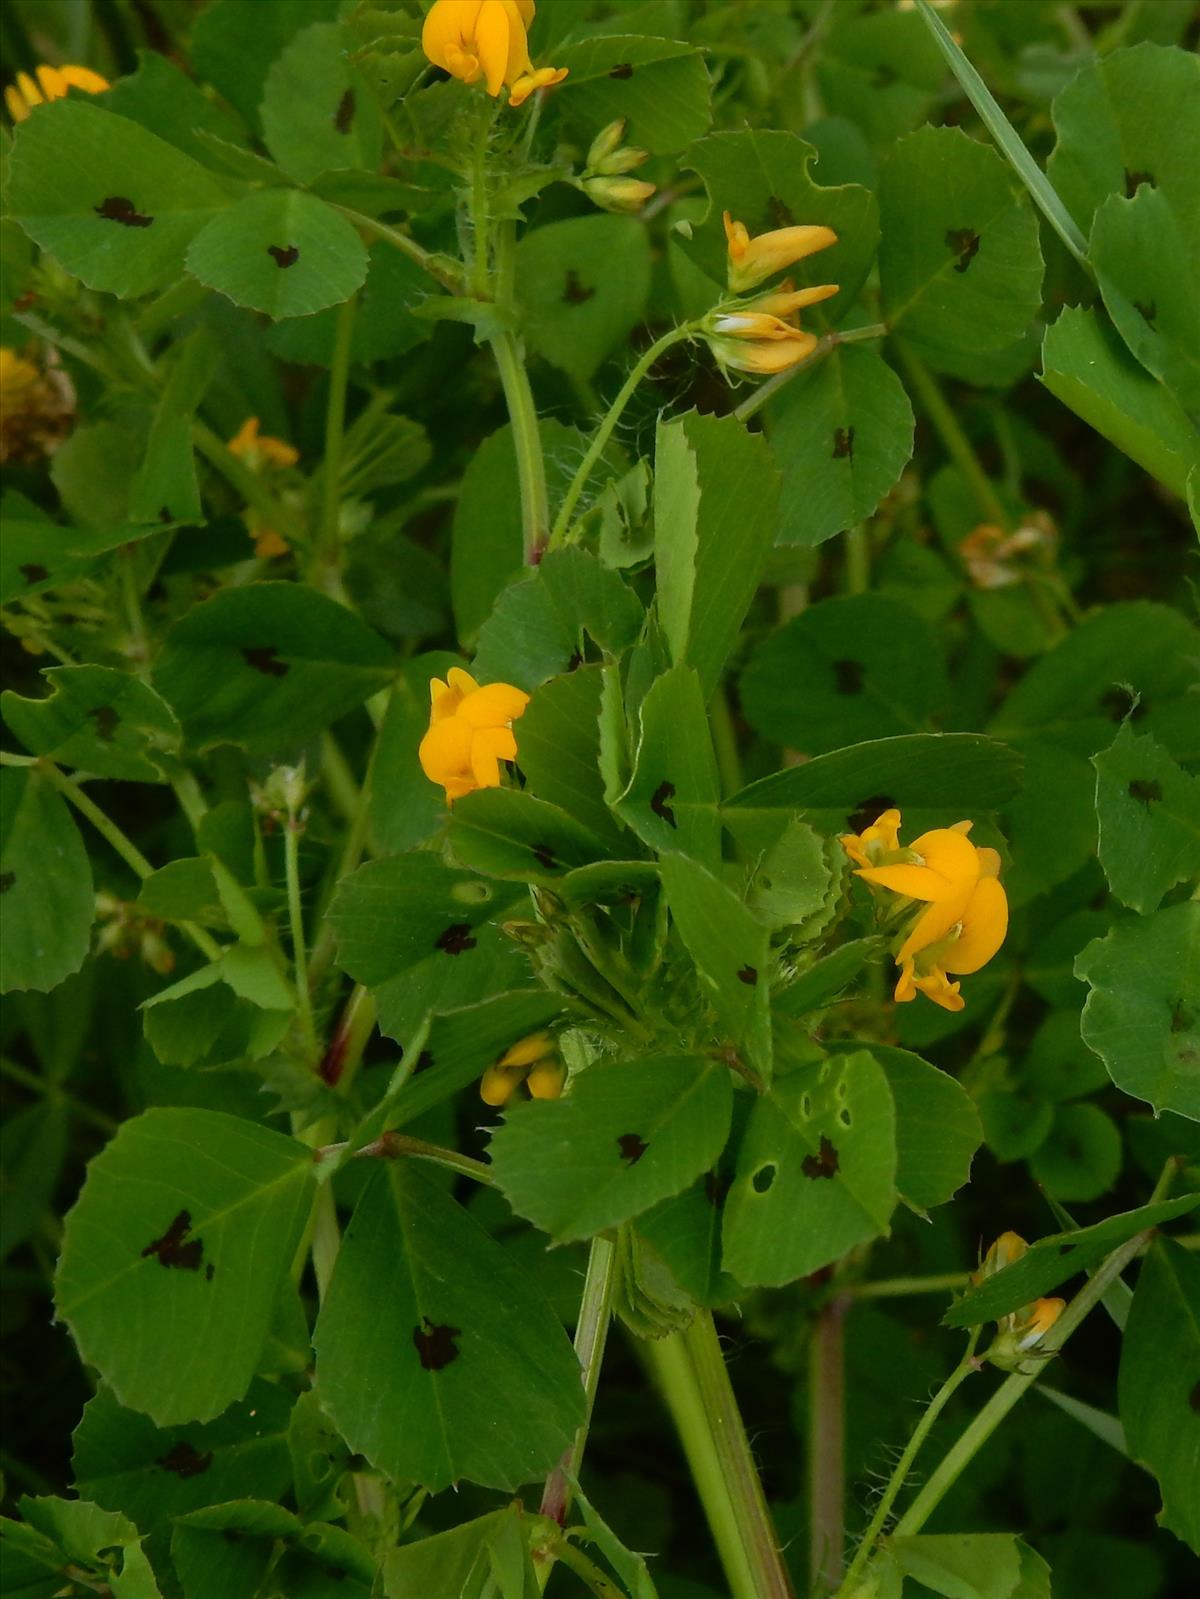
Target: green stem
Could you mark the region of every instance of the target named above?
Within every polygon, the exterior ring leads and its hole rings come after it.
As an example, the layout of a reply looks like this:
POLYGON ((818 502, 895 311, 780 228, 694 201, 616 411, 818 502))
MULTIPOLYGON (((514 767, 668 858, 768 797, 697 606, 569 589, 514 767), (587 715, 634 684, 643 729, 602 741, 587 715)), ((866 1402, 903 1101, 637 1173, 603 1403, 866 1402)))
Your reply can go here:
POLYGON ((615 1280, 616 1248, 610 1239, 597 1235, 592 1241, 574 1340, 574 1345, 582 1370, 585 1395, 585 1415, 571 1446, 545 1484, 540 1513, 564 1525, 569 1510, 572 1492, 571 1479, 578 1475, 586 1445, 610 1323, 615 1280))
POLYGON ((833 1591, 840 1581, 844 1563, 845 1413, 844 1324, 851 1300, 838 1292, 821 1307, 814 1326, 809 1351, 808 1453, 809 1457, 809 1569, 813 1594, 833 1591))
MULTIPOLYGON (((118 826, 95 803, 82 788, 46 759, 38 760, 38 769, 57 790, 87 819, 138 877, 144 881, 154 870, 148 860, 118 826)), ((221 960, 222 949, 204 929, 189 921, 176 923, 210 961, 221 960)))
POLYGON ((907 379, 938 434, 948 454, 962 473, 973 493, 980 513, 986 520, 1005 530, 1010 527, 1010 519, 957 417, 936 380, 921 360, 898 338, 893 345, 907 379))
POLYGON ((710 701, 708 709, 714 748, 724 796, 728 798, 741 789, 744 783, 736 733, 727 690, 723 685, 719 685, 710 701))
POLYGON ((549 526, 549 507, 545 468, 536 409, 524 361, 516 340, 510 332, 498 331, 490 340, 501 382, 512 427, 521 500, 524 560, 527 565, 536 564, 547 547, 547 530, 549 526))
MULTIPOLYGON (((494 1187, 496 1182, 491 1166, 460 1153, 399 1132, 388 1130, 370 1143, 354 1151, 354 1158, 373 1158, 388 1159, 413 1158, 425 1160, 461 1175, 467 1176, 485 1186, 494 1187)), ((346 1147, 342 1144, 325 1148, 326 1155, 346 1147)))
POLYGON ((457 294, 463 291, 463 282, 453 263, 435 256, 406 234, 368 215, 344 206, 333 204, 332 208, 357 227, 400 250, 450 292, 457 294))
POLYGON ((847 530, 845 537, 845 570, 846 592, 851 595, 858 595, 867 592, 870 586, 870 546, 866 524, 858 523, 847 530))
POLYGON ((324 459, 321 478, 322 498, 319 544, 325 559, 331 564, 336 564, 339 539, 339 519, 341 488, 341 461, 350 360, 358 296, 353 295, 339 307, 329 382, 324 439, 324 459))
POLYGON ((895 1527, 896 1534, 907 1535, 919 1532, 971 1460, 1027 1390, 1038 1379, 1049 1363, 1048 1357, 1059 1350, 1087 1315, 1103 1298, 1109 1287, 1152 1238, 1153 1230, 1149 1228, 1136 1235, 1111 1254, 1089 1282, 1078 1293, 1040 1343, 1036 1351, 1037 1364, 1029 1373, 1013 1372, 958 1438, 930 1477, 915 1500, 895 1527))
POLYGON ((579 1577, 597 1599, 623 1599, 623 1592, 598 1566, 575 1545, 563 1538, 555 1549, 555 1557, 579 1577))
POLYGON ((839 1590, 840 1595, 851 1595, 871 1558, 896 1499, 911 1471, 917 1456, 942 1410, 967 1377, 979 1369, 980 1363, 974 1353, 979 1334, 977 1329, 972 1332, 965 1355, 933 1397, 917 1425, 894 1470, 864 1534, 839 1590))
POLYGON ((899 1297, 929 1293, 941 1293, 963 1290, 970 1282, 970 1274, 965 1272, 935 1275, 894 1278, 848 1285, 846 1291, 856 1298, 880 1298, 899 1297))
POLYGON ((793 1590, 783 1562, 723 1359, 710 1311, 700 1310, 688 1330, 645 1344, 645 1352, 670 1409, 725 1572, 732 1599, 792 1599, 793 1590))
POLYGON ((600 458, 626 406, 642 380, 666 351, 683 340, 694 336, 696 324, 685 323, 663 335, 646 350, 637 362, 603 418, 561 504, 551 532, 548 547, 551 551, 570 541, 572 519, 576 506, 593 469, 600 458))
POLYGON ((310 993, 305 933, 299 874, 299 839, 303 824, 294 812, 288 816, 285 828, 285 870, 290 930, 294 965, 298 1015, 310 1062, 315 1063, 319 1050, 310 993))
POLYGON ((98 1130, 110 1136, 116 1133, 120 1124, 114 1119, 92 1108, 62 1088, 55 1082, 44 1079, 20 1066, 4 1056, 0 1061, 0 1073, 30 1091, 52 1102, 59 1102, 74 1115, 92 1125, 98 1130))

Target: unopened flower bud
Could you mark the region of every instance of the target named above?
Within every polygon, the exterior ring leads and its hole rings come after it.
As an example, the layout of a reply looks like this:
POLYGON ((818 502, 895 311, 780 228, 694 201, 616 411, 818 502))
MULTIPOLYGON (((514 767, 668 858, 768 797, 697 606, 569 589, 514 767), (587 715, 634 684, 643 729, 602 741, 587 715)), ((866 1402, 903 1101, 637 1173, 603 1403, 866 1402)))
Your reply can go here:
POLYGON ((626 129, 627 123, 625 118, 617 118, 603 128, 593 141, 587 153, 586 170, 603 170, 601 163, 616 152, 621 145, 626 129))
POLYGON ((583 180, 583 189, 598 207, 613 212, 637 212, 655 192, 655 185, 635 178, 616 176, 597 176, 583 180))

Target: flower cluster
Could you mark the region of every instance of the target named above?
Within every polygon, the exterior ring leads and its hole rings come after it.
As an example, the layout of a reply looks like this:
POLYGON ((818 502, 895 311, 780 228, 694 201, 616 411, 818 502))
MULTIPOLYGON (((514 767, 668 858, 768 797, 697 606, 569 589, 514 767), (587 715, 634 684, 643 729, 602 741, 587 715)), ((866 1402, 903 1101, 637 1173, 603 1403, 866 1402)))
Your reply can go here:
POLYGON ((76 401, 75 391, 65 371, 57 364, 48 364, 44 371, 33 361, 12 347, 0 347, 0 465, 12 461, 33 462, 51 454, 70 430, 74 420, 76 401))
MULTIPOLYGON (((1039 1344, 1058 1320, 1065 1306, 1065 1300, 1055 1297, 1042 1297, 999 1319, 997 1336, 988 1350, 986 1359, 1005 1370, 1020 1370, 1027 1359, 1037 1354, 1039 1344)), ((972 1283, 979 1284, 1020 1259, 1030 1247, 1021 1236, 1007 1230, 992 1244, 979 1268, 972 1276, 972 1283)))
POLYGON ((434 677, 430 682, 431 708, 429 728, 418 749, 420 763, 428 779, 443 786, 448 804, 475 789, 500 786, 500 762, 516 760, 517 746, 511 724, 523 714, 530 696, 510 684, 496 683, 482 687, 464 669, 450 668, 446 681, 434 677))
POLYGON ((527 33, 536 11, 535 0, 435 0, 424 19, 421 48, 432 63, 468 85, 483 79, 488 94, 497 98, 503 85, 508 88, 508 104, 516 109, 536 90, 556 85, 567 76, 567 69, 534 68, 529 55, 527 33))
MULTIPOLYGON (((287 469, 295 466, 299 460, 299 450, 281 440, 260 433, 259 417, 253 416, 247 419, 228 445, 230 452, 256 473, 287 469)), ((264 523, 257 511, 251 509, 246 512, 247 524, 255 541, 255 554, 261 558, 272 558, 286 554, 290 547, 285 539, 274 529, 264 523)))
POLYGON ((901 972, 894 991, 896 1001, 911 1001, 919 990, 948 1011, 963 1009, 959 983, 950 981, 948 974, 965 975, 979 970, 1000 949, 1008 927, 1007 898, 998 877, 1000 860, 996 850, 974 846, 968 837, 973 823, 965 821, 923 834, 906 847, 900 844, 901 813, 890 808, 860 835, 842 835, 840 842, 863 880, 896 897, 903 914, 913 905, 915 914, 906 919, 894 955, 901 972))
POLYGON ((628 175, 649 159, 649 152, 638 147, 623 145, 627 123, 625 118, 619 118, 609 124, 597 135, 588 151, 580 182, 581 189, 601 208, 616 212, 635 212, 656 192, 653 184, 628 175))
POLYGON ((506 1050, 497 1061, 486 1069, 480 1083, 480 1096, 487 1105, 499 1108, 508 1103, 522 1082, 533 1099, 557 1099, 561 1095, 567 1072, 556 1052, 554 1040, 549 1033, 540 1032, 523 1039, 506 1050))
POLYGON ((44 103, 67 96, 70 89, 75 88, 90 94, 105 92, 111 86, 104 77, 88 68, 70 65, 58 68, 43 64, 37 67, 35 77, 25 72, 19 72, 14 83, 5 87, 4 94, 5 104, 13 123, 23 122, 36 107, 44 103))
MULTIPOLYGON (((807 359, 818 343, 816 335, 801 328, 797 313, 838 293, 838 284, 819 285, 797 290, 787 279, 775 291, 753 298, 722 302, 710 313, 705 330, 710 348, 723 367, 765 375, 786 370, 807 359)), ((744 224, 723 213, 728 252, 727 281, 731 292, 740 297, 800 260, 837 243, 837 235, 829 227, 814 225, 791 226, 752 237, 744 224)))

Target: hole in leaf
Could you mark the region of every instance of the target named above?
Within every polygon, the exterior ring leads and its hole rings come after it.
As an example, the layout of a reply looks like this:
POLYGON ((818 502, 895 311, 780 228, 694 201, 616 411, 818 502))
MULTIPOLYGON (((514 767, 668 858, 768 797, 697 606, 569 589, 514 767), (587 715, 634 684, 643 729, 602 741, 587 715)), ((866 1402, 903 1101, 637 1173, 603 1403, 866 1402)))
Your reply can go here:
POLYGON ((846 658, 832 662, 836 692, 842 695, 851 696, 861 694, 863 687, 864 671, 860 663, 850 658, 846 658))
POLYGON ((289 664, 278 659, 278 652, 274 645, 258 647, 242 647, 241 653, 247 665, 264 675, 275 677, 285 677, 289 670, 289 664))
POLYGON ((659 785, 650 801, 650 809, 674 830, 677 826, 674 810, 667 803, 676 792, 675 785, 668 781, 664 781, 659 785))
POLYGON ((475 947, 477 943, 469 923, 452 923, 435 939, 435 948, 449 955, 457 956, 475 947))
POLYGON ((159 1467, 176 1475, 183 1480, 203 1474, 211 1467, 214 1458, 212 1452, 199 1453, 190 1443, 180 1439, 164 1456, 159 1458, 156 1463, 159 1467))
POLYGON ((622 1159, 630 1166, 635 1165, 642 1157, 649 1145, 636 1133, 627 1133, 618 1137, 617 1141, 622 1159))
POLYGON ((114 221, 126 227, 146 228, 152 225, 155 219, 151 216, 138 212, 132 201, 124 196, 112 196, 105 199, 100 206, 94 208, 95 214, 104 219, 114 221))
POLYGON ((757 983, 758 977, 758 971, 752 966, 748 965, 737 971, 737 976, 740 981, 748 986, 753 986, 757 983))
POLYGON ((1132 779, 1128 785, 1128 794, 1130 798, 1148 808, 1154 802, 1162 800, 1163 796, 1161 785, 1155 780, 1132 779))
POLYGON ((760 1194, 768 1192, 774 1183, 777 1168, 772 1162, 759 1168, 753 1175, 751 1180, 754 1191, 760 1194))
POLYGON ((141 1258, 156 1257, 162 1267, 197 1271, 203 1259, 203 1243, 198 1237, 184 1242, 191 1227, 191 1216, 187 1210, 181 1210, 176 1215, 163 1235, 147 1244, 141 1252, 141 1258))
POLYGON ((99 706, 89 710, 87 714, 94 721, 98 737, 107 742, 111 741, 120 720, 118 713, 110 706, 99 706))
POLYGON ((275 245, 266 246, 266 251, 274 260, 279 269, 287 269, 294 265, 299 258, 300 252, 298 247, 291 245, 283 247, 275 245))
POLYGON ((970 228, 946 230, 945 243, 958 258, 954 267, 956 273, 966 272, 978 251, 981 242, 979 234, 970 228))
POLYGON ((852 1125, 852 1119, 850 1111, 844 1106, 839 1109, 837 1114, 837 1118, 842 1125, 848 1128, 852 1125))
POLYGON ((29 585, 44 581, 50 576, 46 567, 37 563, 25 563, 18 568, 29 585))
POLYGON ((852 425, 845 428, 839 428, 834 429, 832 459, 852 459, 853 455, 855 429, 852 425))
POLYGON ((346 135, 351 131, 356 107, 356 99, 353 87, 346 89, 339 102, 334 118, 334 127, 339 134, 346 135))
POLYGON ((626 80, 632 77, 635 69, 631 63, 621 63, 616 65, 610 70, 608 75, 611 79, 626 80))
POLYGON ((581 282, 576 268, 569 268, 566 273, 564 289, 561 298, 563 303, 567 304, 576 305, 585 303, 595 296, 596 289, 581 282))

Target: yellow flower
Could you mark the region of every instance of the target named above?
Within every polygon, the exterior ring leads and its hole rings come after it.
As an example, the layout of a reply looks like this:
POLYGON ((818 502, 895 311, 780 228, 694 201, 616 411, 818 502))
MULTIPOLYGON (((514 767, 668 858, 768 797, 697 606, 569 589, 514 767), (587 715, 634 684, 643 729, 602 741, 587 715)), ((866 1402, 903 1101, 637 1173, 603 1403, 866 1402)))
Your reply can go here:
POLYGON ((44 372, 36 363, 9 347, 0 347, 0 464, 16 461, 32 462, 52 454, 72 426, 75 408, 75 392, 64 371, 51 363, 44 372))
POLYGON ((563 81, 568 69, 534 68, 528 53, 527 31, 535 12, 535 0, 435 0, 423 23, 422 47, 429 61, 469 85, 483 78, 488 94, 495 98, 503 85, 509 87, 509 103, 517 108, 534 91, 563 81))
POLYGON ((448 803, 476 789, 500 786, 499 762, 517 759, 517 746, 511 723, 522 715, 530 697, 510 684, 496 683, 481 688, 466 671, 456 667, 448 671, 448 681, 432 678, 430 726, 419 747, 419 760, 427 778, 443 786, 448 803))
POLYGON ((800 309, 820 302, 839 292, 837 285, 824 285, 798 290, 786 280, 777 291, 750 300, 730 302, 718 306, 707 320, 706 329, 709 344, 716 358, 726 367, 761 374, 785 370, 805 360, 816 347, 818 341, 815 335, 800 328, 797 315, 800 309))
POLYGON ((485 1071, 480 1084, 480 1094, 485 1103, 497 1108, 507 1104, 523 1080, 531 1096, 536 1099, 557 1099, 561 1094, 566 1075, 565 1068, 556 1054, 554 1040, 549 1033, 541 1032, 524 1038, 510 1048, 485 1071))
POLYGON ((972 1274, 972 1282, 978 1284, 988 1279, 1004 1268, 1020 1259, 1027 1251, 1029 1246, 1021 1236, 1010 1230, 1000 1235, 989 1248, 978 1270, 972 1274))
POLYGON ((888 810, 860 835, 843 835, 840 841, 848 857, 856 863, 856 875, 874 886, 925 906, 907 925, 894 957, 901 971, 893 995, 898 1002, 912 1001, 919 991, 947 1010, 958 1011, 964 1007, 959 984, 950 981, 948 974, 967 975, 980 969, 999 950, 1008 929, 1007 897, 998 877, 1001 859, 995 849, 975 847, 967 836, 973 824, 967 821, 925 833, 906 848, 899 843, 900 812, 888 810))
POLYGON ((70 87, 92 94, 101 93, 110 87, 108 81, 99 74, 85 67, 67 66, 56 68, 42 64, 36 68, 36 80, 25 72, 18 72, 15 82, 4 89, 5 104, 14 123, 24 121, 35 107, 43 103, 67 96, 70 87))
POLYGON ((244 460, 254 471, 263 465, 287 468, 296 465, 299 459, 299 450, 281 440, 265 435, 260 435, 260 423, 258 417, 250 416, 227 445, 231 453, 244 460))
MULTIPOLYGON (((1025 1360, 1059 1319, 1066 1302, 1060 1298, 1040 1298, 997 1320, 997 1336, 988 1350, 986 1359, 1005 1370, 1025 1370, 1025 1360)), ((972 1284, 982 1283, 1021 1259, 1030 1247, 1021 1236, 1007 1230, 992 1244, 979 1268, 971 1277, 972 1284)))
POLYGON ((751 237, 745 225, 724 212, 724 224, 728 247, 728 283, 731 290, 741 294, 802 259, 837 243, 837 234, 827 226, 815 225, 792 226, 751 237))

